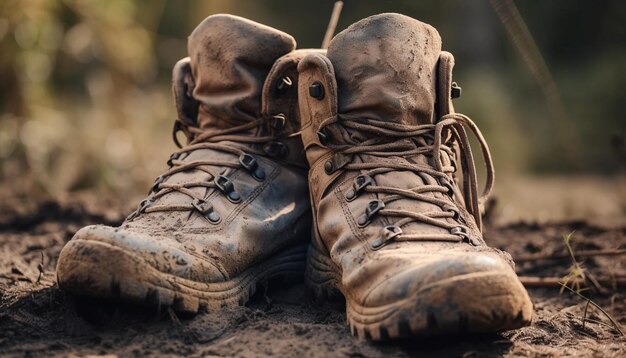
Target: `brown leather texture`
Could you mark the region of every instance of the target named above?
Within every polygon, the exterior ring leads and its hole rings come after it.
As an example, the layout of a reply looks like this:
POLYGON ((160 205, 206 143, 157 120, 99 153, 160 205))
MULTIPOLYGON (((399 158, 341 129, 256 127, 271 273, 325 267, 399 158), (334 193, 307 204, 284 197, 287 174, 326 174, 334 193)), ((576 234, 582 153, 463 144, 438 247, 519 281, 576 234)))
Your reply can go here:
POLYGON ((314 233, 308 259, 307 280, 314 293, 325 295, 339 290, 346 299, 349 323, 354 334, 375 339, 398 338, 413 334, 431 334, 467 331, 482 332, 517 328, 531 322, 532 305, 525 290, 515 275, 510 255, 486 245, 481 234, 479 205, 489 193, 493 181, 489 180, 482 197, 477 193, 473 160, 465 128, 478 136, 486 159, 488 172, 492 172, 488 148, 477 127, 468 117, 454 113, 450 99, 451 73, 454 62, 452 55, 441 51, 441 39, 433 27, 400 14, 379 14, 353 24, 332 40, 326 56, 315 54, 305 57, 299 64, 299 96, 302 124, 302 137, 310 166, 309 181, 314 223, 314 233))
POLYGON ((441 39, 436 29, 429 25, 418 21, 409 22, 402 18, 386 17, 383 22, 381 17, 372 16, 354 24, 333 39, 329 46, 328 57, 335 68, 338 85, 339 113, 408 124, 429 123, 433 121, 437 64, 441 50, 441 39))
POLYGON ((200 305, 218 306, 246 301, 258 282, 281 274, 302 275, 310 234, 311 220, 304 150, 297 132, 300 128, 299 111, 297 107, 297 65, 303 56, 313 53, 324 53, 317 50, 296 50, 294 38, 274 29, 231 15, 213 15, 203 21, 189 38, 189 58, 181 60, 173 70, 173 90, 179 116, 174 130, 184 132, 188 142, 168 160, 169 169, 157 179, 149 195, 119 228, 96 225, 81 229, 61 252, 57 273, 60 287, 76 293, 144 302, 157 297, 158 304, 172 304, 181 310, 196 311, 200 305))
POLYGON ((228 127, 257 119, 261 114, 261 107, 258 102, 264 85, 263 79, 278 58, 294 50, 296 46, 295 40, 288 34, 241 17, 220 14, 207 17, 190 35, 188 41, 188 49, 193 77, 196 83, 192 96, 200 103, 200 113, 197 124, 202 128, 228 127))

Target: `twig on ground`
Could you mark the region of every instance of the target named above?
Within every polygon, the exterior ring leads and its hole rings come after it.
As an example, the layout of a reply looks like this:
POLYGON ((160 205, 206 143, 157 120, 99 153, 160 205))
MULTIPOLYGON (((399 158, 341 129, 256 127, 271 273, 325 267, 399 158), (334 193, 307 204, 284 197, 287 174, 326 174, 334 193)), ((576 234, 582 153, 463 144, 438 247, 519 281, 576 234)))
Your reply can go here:
MULTIPOLYGON (((561 288, 565 283, 562 277, 548 277, 526 276, 518 276, 523 285, 527 287, 538 288, 561 288)), ((601 285, 608 286, 622 287, 626 286, 626 278, 606 278, 602 277, 594 279, 601 285)), ((573 284, 579 286, 584 285, 586 281, 579 279, 572 280, 570 279, 567 283, 573 284)))
MULTIPOLYGON (((567 275, 561 278, 557 277, 543 277, 521 276, 520 279, 525 287, 559 287, 562 293, 564 286, 574 289, 579 293, 591 287, 601 293, 607 293, 607 291, 603 286, 617 287, 622 286, 626 286, 626 278, 622 277, 598 278, 587 272, 583 265, 577 261, 576 256, 581 257, 590 256, 590 251, 585 254, 581 255, 580 252, 575 253, 571 244, 572 237, 575 231, 563 236, 567 252, 567 256, 560 255, 557 257, 567 257, 571 259, 572 264, 567 275)), ((544 255, 542 256, 535 255, 533 259, 552 258, 557 255, 549 257, 544 255)), ((626 250, 611 250, 612 254, 619 251, 626 251, 626 250)), ((596 254, 601 251, 607 250, 594 250, 596 254)))
MULTIPOLYGON (((589 272, 588 271, 587 276, 588 282, 592 285, 595 290, 596 291, 602 294, 608 294, 609 292, 610 291, 605 288, 603 284, 599 282, 597 277, 593 274, 589 272)), ((612 285, 613 287, 615 278, 611 278, 613 279, 609 280, 611 287, 612 285)))
MULTIPOLYGON (((549 284, 552 286, 556 283, 561 287, 560 292, 567 290, 583 299, 587 301, 583 312, 582 323, 584 329, 589 305, 591 305, 598 309, 611 323, 615 329, 619 332, 621 336, 625 335, 619 323, 606 311, 593 301, 582 294, 581 292, 586 289, 590 283, 598 289, 601 289, 601 279, 589 278, 584 267, 577 261, 571 243, 572 236, 574 232, 564 235, 564 242, 572 262, 572 265, 567 275, 560 279, 552 277, 538 278, 534 278, 526 277, 522 282, 527 286, 532 283, 537 286, 549 284)), ((626 280, 611 279, 606 281, 615 287, 621 284, 626 284, 626 280)))
MULTIPOLYGON (((545 253, 540 253, 524 255, 521 255, 515 258, 515 262, 522 262, 542 260, 553 260, 571 258, 570 253, 545 253)), ((578 258, 588 257, 607 256, 613 256, 626 255, 626 249, 604 249, 600 250, 584 250, 575 252, 578 258)))

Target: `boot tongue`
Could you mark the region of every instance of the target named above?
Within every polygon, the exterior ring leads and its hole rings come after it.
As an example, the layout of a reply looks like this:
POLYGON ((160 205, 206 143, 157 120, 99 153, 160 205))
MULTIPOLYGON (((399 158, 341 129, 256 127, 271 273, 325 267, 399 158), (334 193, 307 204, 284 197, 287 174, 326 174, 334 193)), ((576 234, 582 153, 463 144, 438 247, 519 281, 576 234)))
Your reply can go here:
POLYGON ((436 68, 441 49, 441 39, 436 29, 429 25, 400 14, 388 13, 369 17, 352 25, 337 35, 330 44, 327 55, 333 65, 336 74, 338 90, 338 112, 364 118, 411 125, 432 123, 436 96, 436 68))
POLYGON ((228 128, 258 119, 261 114, 261 93, 265 79, 276 59, 293 50, 296 44, 294 39, 290 35, 264 25, 236 16, 219 14, 208 17, 193 31, 188 40, 188 49, 195 86, 193 96, 200 104, 198 123, 199 128, 228 128))

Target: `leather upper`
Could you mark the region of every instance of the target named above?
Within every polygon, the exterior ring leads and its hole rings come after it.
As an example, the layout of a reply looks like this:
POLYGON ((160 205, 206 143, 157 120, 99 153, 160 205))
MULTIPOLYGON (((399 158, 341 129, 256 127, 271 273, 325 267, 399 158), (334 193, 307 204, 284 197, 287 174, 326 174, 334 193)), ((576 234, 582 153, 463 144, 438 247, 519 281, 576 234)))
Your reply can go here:
POLYGON ((295 42, 292 37, 272 28, 230 15, 213 15, 199 25, 189 38, 189 58, 183 59, 174 67, 173 90, 179 116, 176 129, 183 131, 189 142, 170 157, 168 171, 157 179, 150 194, 120 227, 90 226, 79 231, 73 240, 98 240, 123 248, 141 257, 161 271, 197 281, 208 282, 225 281, 280 251, 306 244, 309 237, 311 221, 306 172, 307 165, 301 141, 296 133, 301 126, 297 106, 297 65, 301 58, 315 50, 294 50, 295 42))
POLYGON ((450 130, 440 124, 442 145, 448 149, 436 151, 436 129, 442 117, 453 112, 450 97, 452 55, 441 51, 441 39, 433 27, 399 14, 381 14, 359 21, 336 36, 331 42, 327 56, 309 55, 299 65, 299 96, 303 130, 302 137, 310 166, 309 181, 314 221, 314 250, 327 253, 341 274, 344 294, 350 299, 365 305, 384 305, 406 297, 409 293, 434 282, 465 273, 496 270, 510 270, 513 264, 508 254, 485 246, 479 226, 464 199, 464 192, 457 183, 462 166, 454 133, 461 130, 455 123, 450 130), (399 222, 406 211, 421 219, 402 224, 400 235, 390 237, 387 228, 399 222), (362 220, 371 202, 379 200, 386 201, 380 212, 387 215, 372 214, 364 226, 362 220), (310 88, 317 83, 324 87, 324 97, 310 96, 310 88), (359 185, 358 176, 369 175, 372 185, 359 185), (457 227, 463 227, 464 233, 454 240, 457 227), (434 219, 442 221, 445 227, 428 223, 434 219), (417 199, 405 196, 407 191, 413 191, 417 199), (403 137, 402 132, 418 131, 403 137), (370 149, 358 151, 364 145, 370 149), (384 190, 398 193, 388 194, 384 190))
POLYGON ((259 102, 265 81, 264 80, 277 59, 295 49, 296 43, 293 37, 283 32, 247 19, 231 15, 219 14, 210 16, 198 25, 189 37, 188 44, 191 72, 195 82, 192 97, 200 103, 198 122, 200 128, 223 128, 259 119, 262 109, 259 102))
POLYGON ((397 14, 393 16, 382 14, 369 17, 350 26, 332 41, 328 50, 328 57, 335 70, 338 87, 338 109, 339 113, 407 124, 432 123, 434 119, 434 107, 438 60, 441 52, 441 39, 435 28, 406 16, 397 14))

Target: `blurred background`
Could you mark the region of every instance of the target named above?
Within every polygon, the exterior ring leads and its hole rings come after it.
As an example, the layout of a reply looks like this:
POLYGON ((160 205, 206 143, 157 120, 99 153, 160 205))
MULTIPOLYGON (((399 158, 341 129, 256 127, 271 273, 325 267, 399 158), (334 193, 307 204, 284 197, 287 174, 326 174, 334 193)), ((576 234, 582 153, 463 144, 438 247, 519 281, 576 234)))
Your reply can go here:
MULTIPOLYGON (((132 207, 144 196, 156 176, 166 169, 165 162, 175 148, 170 135, 175 113, 170 87, 170 72, 176 61, 186 55, 186 37, 207 15, 231 12, 293 34, 301 48, 320 46, 335 1, 231 0, 1 0, 0 9, 0 198, 11 195, 34 201, 37 197, 70 195, 86 191, 123 198, 132 207)), ((480 0, 365 1, 347 0, 344 7, 337 31, 362 18, 379 12, 400 12, 436 26, 443 39, 444 49, 456 55, 455 79, 463 89, 463 96, 455 101, 456 110, 475 119, 489 142, 497 170, 495 219, 500 221, 583 219, 591 217, 623 222, 626 215, 626 111, 621 107, 626 105, 626 2, 619 0, 520 1, 480 0)))

